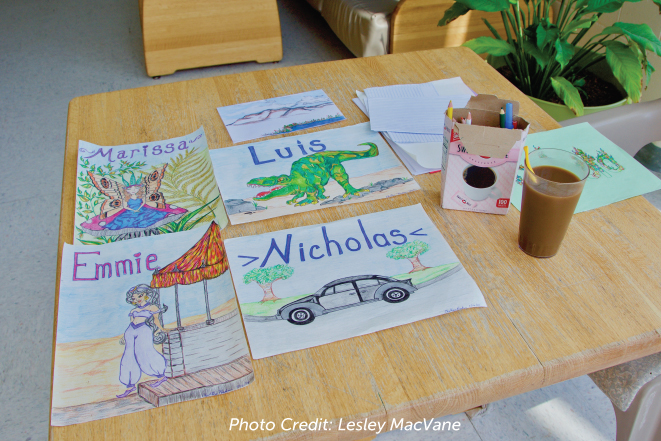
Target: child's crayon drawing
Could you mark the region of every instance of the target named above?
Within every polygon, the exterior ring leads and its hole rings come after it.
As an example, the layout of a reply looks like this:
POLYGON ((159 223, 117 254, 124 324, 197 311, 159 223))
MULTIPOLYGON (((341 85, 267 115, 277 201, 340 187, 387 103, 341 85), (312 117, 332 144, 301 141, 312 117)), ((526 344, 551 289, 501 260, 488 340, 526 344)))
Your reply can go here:
POLYGON ((79 147, 75 216, 76 231, 75 238, 77 244, 95 245, 140 237, 183 231, 207 225, 214 218, 224 227, 227 221, 220 199, 203 129, 201 128, 190 135, 168 140, 123 146, 103 147, 81 141, 79 147))
MULTIPOLYGON (((532 149, 549 148, 560 149, 574 154, 581 158, 590 168, 590 172, 576 209, 575 213, 583 212, 646 193, 661 189, 661 181, 625 151, 608 139, 587 123, 583 123, 563 128, 544 132, 535 133, 528 136, 527 141, 532 149)), ((520 210, 524 170, 523 165, 524 155, 520 154, 517 174, 512 192, 511 203, 520 210)))
POLYGON ((261 142, 254 144, 211 150, 211 156, 226 209, 232 223, 237 224, 334 206, 384 198, 417 190, 419 186, 378 134, 370 130, 368 123, 309 134, 261 142))
POLYGON ((254 375, 228 268, 229 264, 218 226, 214 221, 205 229, 196 229, 167 236, 153 236, 98 246, 65 245, 63 252, 57 327, 53 383, 52 424, 58 426, 74 424, 145 410, 183 401, 211 396, 235 390, 250 383, 254 375))
POLYGON ((226 244, 234 281, 253 357, 261 358, 307 348, 396 326, 462 309, 486 305, 480 291, 422 208, 417 205, 346 219, 331 223, 227 240, 226 244))
POLYGON ((345 117, 323 90, 317 90, 296 94, 216 108, 234 143, 270 136, 284 134, 345 120, 345 117))

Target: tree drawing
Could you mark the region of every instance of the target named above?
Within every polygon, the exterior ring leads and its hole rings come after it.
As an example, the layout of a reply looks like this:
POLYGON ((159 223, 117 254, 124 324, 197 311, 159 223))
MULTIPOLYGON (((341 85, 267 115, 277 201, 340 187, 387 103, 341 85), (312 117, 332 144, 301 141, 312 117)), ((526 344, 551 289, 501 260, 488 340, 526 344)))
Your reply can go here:
POLYGON ((254 281, 264 290, 264 296, 260 303, 263 303, 267 301, 272 301, 274 302, 280 299, 273 293, 272 286, 274 281, 287 279, 292 276, 295 269, 287 265, 280 264, 267 268, 255 268, 244 275, 243 280, 246 285, 254 281))
POLYGON ((408 273, 411 273, 424 270, 429 268, 420 263, 419 255, 426 253, 429 249, 429 245, 427 243, 417 240, 407 243, 406 244, 393 248, 387 253, 386 257, 397 260, 406 258, 413 264, 413 269, 408 273))

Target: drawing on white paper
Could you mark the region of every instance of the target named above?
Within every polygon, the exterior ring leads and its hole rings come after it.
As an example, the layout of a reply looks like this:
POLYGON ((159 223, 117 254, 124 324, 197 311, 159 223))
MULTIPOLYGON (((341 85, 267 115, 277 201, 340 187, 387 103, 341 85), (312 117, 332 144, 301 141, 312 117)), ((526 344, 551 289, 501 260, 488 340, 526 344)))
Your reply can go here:
POLYGON ((341 121, 346 118, 323 90, 316 90, 297 94, 223 107, 217 109, 232 139, 235 143, 264 137, 289 133, 309 128, 341 121))
POLYGON ((74 244, 97 245, 148 236, 174 233, 207 226, 214 218, 223 229, 228 222, 222 206, 204 131, 201 127, 189 135, 162 141, 116 146, 100 146, 83 141, 79 141, 76 188, 74 244))
POLYGON ((421 207, 417 205, 346 219, 331 223, 227 240, 226 245, 234 282, 253 356, 259 358, 311 347, 392 327, 466 308, 486 305, 478 288, 421 207))
POLYGON ((55 353, 51 423, 57 426, 75 424, 140 411, 193 399, 208 397, 235 390, 249 384, 255 378, 228 269, 228 261, 218 226, 214 220, 206 231, 197 229, 166 236, 161 235, 97 246, 65 246, 63 253, 55 353))
POLYGON ((340 205, 380 199, 417 190, 419 186, 398 160, 379 134, 372 132, 367 123, 342 128, 239 146, 212 150, 211 156, 225 207, 232 223, 237 224, 340 205))

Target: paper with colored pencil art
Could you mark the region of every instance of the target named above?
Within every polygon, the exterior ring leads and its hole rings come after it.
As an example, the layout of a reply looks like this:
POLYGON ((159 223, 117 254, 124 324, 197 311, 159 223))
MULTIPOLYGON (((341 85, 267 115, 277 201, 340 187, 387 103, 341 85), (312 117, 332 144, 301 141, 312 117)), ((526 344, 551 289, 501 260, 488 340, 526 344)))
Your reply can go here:
POLYGON ((205 227, 166 235, 157 235, 102 245, 64 245, 62 260, 53 381, 51 424, 55 426, 69 425, 151 409, 174 403, 226 393, 250 384, 255 377, 237 305, 219 225, 213 221, 205 227))
POLYGON ((229 239, 225 242, 233 279, 253 357, 257 359, 325 344, 472 307, 487 307, 478 287, 421 206, 416 205, 345 219, 331 223, 292 229, 254 236, 229 239))
POLYGON ((218 112, 234 143, 271 136, 284 134, 341 121, 346 119, 338 108, 322 89, 295 94, 217 108, 218 112))
POLYGON ((117 146, 100 146, 84 141, 79 141, 76 187, 74 244, 97 245, 141 237, 179 232, 207 226, 214 218, 222 229, 227 223, 210 159, 204 130, 201 128, 191 134, 172 139, 117 146))
POLYGON ((380 199, 414 191, 420 188, 378 133, 371 131, 367 123, 352 126, 232 147, 215 149, 210 152, 225 208, 233 225, 336 206, 380 199))
MULTIPOLYGON (((590 173, 574 213, 589 211, 613 203, 661 189, 661 181, 652 173, 625 151, 600 133, 587 122, 554 130, 528 135, 527 142, 530 149, 549 148, 559 149, 573 153, 583 159, 590 168, 590 173)), ((524 155, 521 153, 517 167, 517 174, 511 196, 511 203, 520 211, 524 168, 524 155)))

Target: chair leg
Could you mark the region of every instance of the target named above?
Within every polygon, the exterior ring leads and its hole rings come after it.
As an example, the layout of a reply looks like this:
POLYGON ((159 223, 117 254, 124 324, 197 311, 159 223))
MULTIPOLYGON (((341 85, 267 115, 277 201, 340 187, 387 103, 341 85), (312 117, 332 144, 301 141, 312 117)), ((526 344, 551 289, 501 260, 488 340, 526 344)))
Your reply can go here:
POLYGON ((639 390, 634 400, 625 413, 614 406, 616 418, 617 433, 616 437, 616 441, 656 441, 661 440, 661 376, 657 376, 656 378, 648 383, 639 390))

